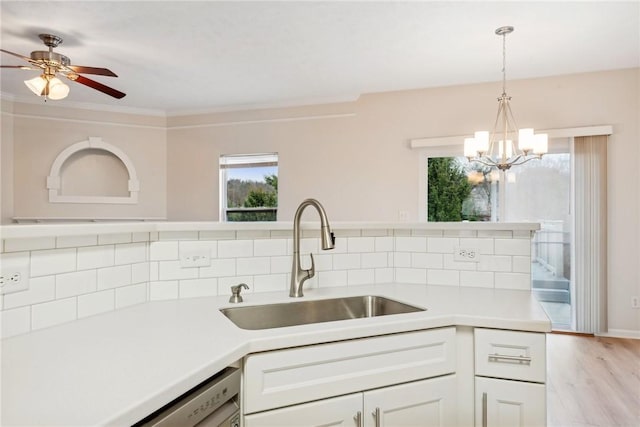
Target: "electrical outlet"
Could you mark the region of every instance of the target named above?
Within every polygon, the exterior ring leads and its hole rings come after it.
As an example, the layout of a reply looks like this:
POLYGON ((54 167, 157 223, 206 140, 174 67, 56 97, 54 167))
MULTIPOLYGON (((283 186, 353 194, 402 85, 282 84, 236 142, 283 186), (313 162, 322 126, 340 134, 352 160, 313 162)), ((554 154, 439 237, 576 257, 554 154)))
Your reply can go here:
POLYGON ((29 287, 29 258, 21 254, 3 254, 0 260, 0 294, 5 294, 27 290, 29 287))
POLYGON ((454 261, 461 262, 479 262, 480 255, 477 248, 469 247, 455 247, 453 253, 454 261))
POLYGON ((193 252, 188 252, 180 255, 180 264, 182 268, 209 267, 211 264, 210 254, 208 250, 201 251, 193 252))
POLYGON ((632 296, 631 301, 631 307, 635 309, 636 309, 640 308, 640 300, 638 296, 632 296))

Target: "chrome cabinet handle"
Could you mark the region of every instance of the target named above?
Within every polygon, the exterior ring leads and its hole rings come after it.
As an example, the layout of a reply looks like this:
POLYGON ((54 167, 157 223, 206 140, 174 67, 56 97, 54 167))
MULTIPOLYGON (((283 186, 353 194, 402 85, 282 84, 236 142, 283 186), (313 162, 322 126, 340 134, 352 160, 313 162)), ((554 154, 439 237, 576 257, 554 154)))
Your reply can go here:
POLYGON ((362 412, 360 411, 358 411, 356 415, 355 417, 354 415, 354 419, 356 422, 357 427, 363 427, 362 420, 362 412))
POLYGON ((381 425, 380 408, 378 407, 377 406, 375 410, 372 414, 374 418, 375 423, 375 427, 380 427, 381 425))
POLYGON ((513 361, 518 362, 522 364, 531 364, 532 358, 527 356, 518 356, 502 355, 496 353, 487 355, 490 362, 499 362, 500 360, 513 361))
POLYGON ((487 394, 485 391, 482 396, 482 427, 488 427, 488 418, 487 409, 488 401, 487 394))

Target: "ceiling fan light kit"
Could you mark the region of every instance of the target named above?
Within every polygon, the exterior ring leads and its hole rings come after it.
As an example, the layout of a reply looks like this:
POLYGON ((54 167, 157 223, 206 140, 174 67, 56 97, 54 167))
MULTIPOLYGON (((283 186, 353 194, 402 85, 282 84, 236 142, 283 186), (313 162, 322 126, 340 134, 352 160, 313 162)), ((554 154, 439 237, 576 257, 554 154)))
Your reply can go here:
POLYGON ((29 57, 2 49, 0 51, 20 58, 28 62, 32 66, 1 66, 1 68, 16 68, 26 70, 39 70, 43 73, 37 77, 23 81, 25 85, 35 94, 51 100, 58 100, 66 98, 70 91, 69 87, 56 76, 61 75, 68 79, 92 88, 118 99, 123 98, 126 94, 96 81, 80 75, 81 74, 92 74, 113 77, 118 77, 115 73, 105 68, 77 66, 71 65, 70 59, 66 56, 53 51, 62 41, 61 37, 50 34, 40 34, 39 37, 48 48, 48 51, 32 51, 29 57))

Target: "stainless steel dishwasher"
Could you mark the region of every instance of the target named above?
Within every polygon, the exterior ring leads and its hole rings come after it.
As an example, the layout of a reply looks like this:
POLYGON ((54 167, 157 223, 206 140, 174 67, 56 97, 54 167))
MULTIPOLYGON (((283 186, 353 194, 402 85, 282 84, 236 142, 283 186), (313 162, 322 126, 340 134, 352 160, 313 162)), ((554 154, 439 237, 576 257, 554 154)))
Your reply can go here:
POLYGON ((240 385, 241 377, 239 368, 229 367, 208 380, 197 386, 133 426, 135 427, 148 427, 152 426, 161 427, 240 427, 240 385))

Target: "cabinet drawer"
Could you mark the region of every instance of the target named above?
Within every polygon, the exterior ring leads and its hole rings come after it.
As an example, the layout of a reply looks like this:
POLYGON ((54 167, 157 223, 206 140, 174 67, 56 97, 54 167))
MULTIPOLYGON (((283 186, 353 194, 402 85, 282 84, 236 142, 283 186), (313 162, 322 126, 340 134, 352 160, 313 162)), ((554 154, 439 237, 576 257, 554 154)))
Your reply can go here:
POLYGON ((425 378, 456 372, 455 328, 446 328, 331 343, 250 355, 245 359, 244 378, 244 410, 246 414, 293 404, 425 378))
POLYGON ((542 333, 521 332, 476 328, 475 333, 475 365, 476 375, 499 378, 511 379, 543 383, 546 381, 546 335, 542 333))

